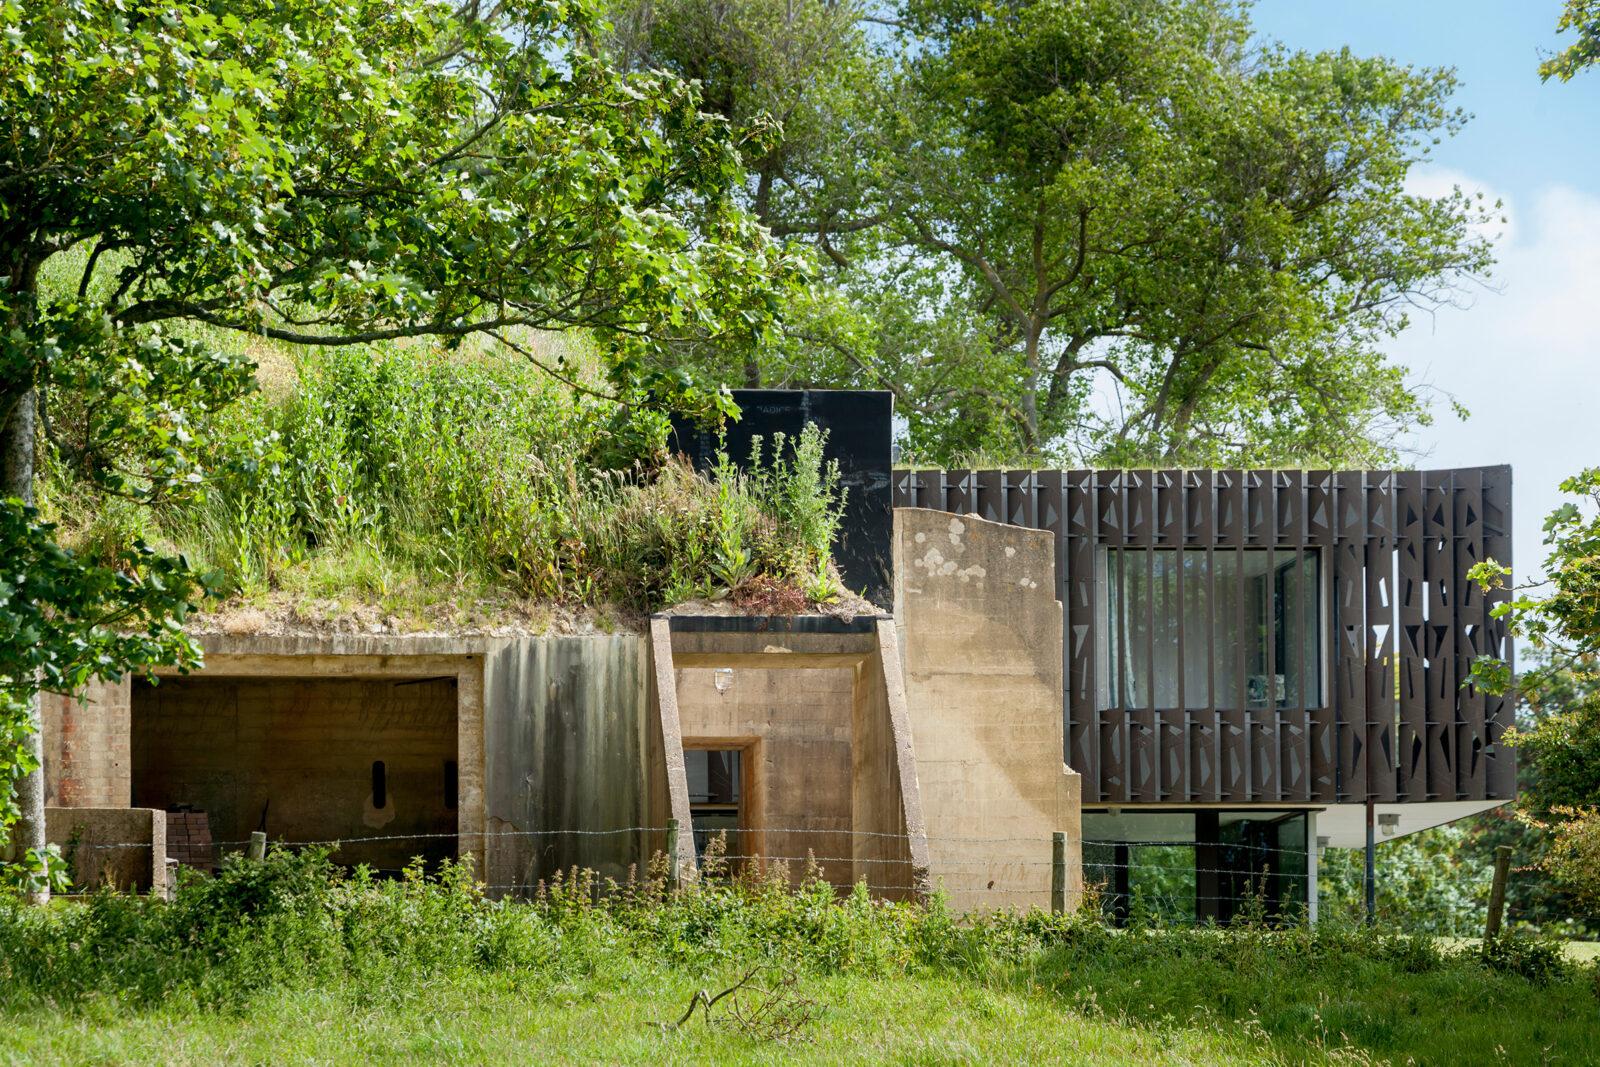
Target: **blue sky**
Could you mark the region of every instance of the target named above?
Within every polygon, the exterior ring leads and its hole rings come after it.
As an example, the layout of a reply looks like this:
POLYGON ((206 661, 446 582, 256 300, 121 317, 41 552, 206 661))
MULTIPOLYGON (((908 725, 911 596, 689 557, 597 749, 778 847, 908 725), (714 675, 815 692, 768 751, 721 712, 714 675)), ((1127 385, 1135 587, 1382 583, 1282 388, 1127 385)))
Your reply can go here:
POLYGON ((1537 570, 1543 558, 1541 519, 1559 501, 1558 481, 1584 467, 1600 465, 1600 67, 1566 83, 1541 83, 1536 71, 1541 55, 1558 49, 1561 39, 1554 32, 1562 0, 1433 0, 1260 0, 1252 14, 1259 34, 1315 51, 1348 45, 1359 54, 1382 54, 1407 65, 1455 67, 1460 83, 1456 101, 1475 116, 1463 133, 1436 148, 1431 162, 1413 176, 1418 191, 1447 190, 1454 184, 1504 200, 1508 223, 1498 241, 1499 267, 1464 308, 1448 308, 1416 322, 1389 350, 1421 382, 1448 392, 1472 412, 1464 423, 1453 416, 1441 396, 1435 424, 1417 432, 1415 465, 1429 467, 1510 462, 1515 474, 1515 565, 1520 577, 1537 570))

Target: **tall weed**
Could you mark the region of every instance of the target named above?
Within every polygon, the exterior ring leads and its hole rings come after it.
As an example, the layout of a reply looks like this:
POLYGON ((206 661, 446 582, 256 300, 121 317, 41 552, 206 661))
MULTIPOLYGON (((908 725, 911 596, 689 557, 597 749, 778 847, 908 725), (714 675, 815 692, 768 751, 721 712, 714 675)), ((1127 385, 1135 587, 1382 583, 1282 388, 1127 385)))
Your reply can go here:
POLYGON ((143 515, 83 522, 83 543, 96 546, 124 531, 156 526, 165 539, 246 598, 278 588, 311 567, 323 582, 332 571, 317 559, 351 559, 351 580, 393 568, 445 585, 495 586, 532 600, 614 605, 643 610, 731 591, 760 576, 824 597, 830 593, 829 551, 843 502, 836 465, 824 463, 824 436, 813 426, 794 440, 759 444, 747 467, 724 455, 706 477, 665 456, 665 425, 659 417, 581 395, 516 360, 490 354, 447 358, 419 347, 389 350, 339 349, 299 356, 293 388, 253 396, 219 413, 207 431, 213 443, 208 484, 196 503, 143 515))

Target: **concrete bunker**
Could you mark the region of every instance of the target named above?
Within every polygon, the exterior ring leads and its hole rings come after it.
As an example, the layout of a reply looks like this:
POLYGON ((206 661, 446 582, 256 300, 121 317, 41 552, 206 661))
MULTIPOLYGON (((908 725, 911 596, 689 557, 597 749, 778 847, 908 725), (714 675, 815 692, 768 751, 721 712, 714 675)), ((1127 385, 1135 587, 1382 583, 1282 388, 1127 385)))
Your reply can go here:
MULTIPOLYGON (((257 829, 282 844, 331 843, 333 862, 395 874, 418 856, 432 869, 444 860, 469 855, 481 877, 496 843, 485 837, 483 720, 484 658, 481 643, 432 637, 209 635, 203 637, 205 669, 190 675, 162 674, 156 684, 135 680, 128 684, 129 792, 132 804, 172 812, 204 810, 213 849, 194 850, 198 858, 238 850, 257 829)), ((169 818, 169 853, 182 855, 185 818, 173 813, 169 818)))
POLYGON ((675 616, 652 619, 652 638, 673 815, 688 832, 679 836, 679 864, 696 870, 713 835, 726 834, 728 865, 736 870, 782 863, 796 880, 813 859, 826 879, 842 889, 864 880, 876 895, 901 899, 926 892, 926 850, 892 620, 885 618, 675 616))

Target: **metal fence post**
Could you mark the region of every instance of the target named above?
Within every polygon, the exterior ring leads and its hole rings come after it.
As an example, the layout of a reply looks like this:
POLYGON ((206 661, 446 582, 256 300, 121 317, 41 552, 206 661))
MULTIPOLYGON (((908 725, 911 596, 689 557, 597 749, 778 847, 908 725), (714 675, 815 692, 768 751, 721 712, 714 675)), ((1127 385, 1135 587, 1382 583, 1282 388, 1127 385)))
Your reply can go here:
POLYGON ((1052 861, 1051 910, 1053 914, 1063 914, 1066 910, 1066 892, 1067 882, 1066 859, 1066 836, 1064 832, 1057 831, 1052 834, 1052 861))
POLYGON ((668 884, 671 889, 676 890, 680 887, 680 869, 678 849, 679 825, 677 819, 668 819, 666 826, 666 845, 668 868, 668 884))

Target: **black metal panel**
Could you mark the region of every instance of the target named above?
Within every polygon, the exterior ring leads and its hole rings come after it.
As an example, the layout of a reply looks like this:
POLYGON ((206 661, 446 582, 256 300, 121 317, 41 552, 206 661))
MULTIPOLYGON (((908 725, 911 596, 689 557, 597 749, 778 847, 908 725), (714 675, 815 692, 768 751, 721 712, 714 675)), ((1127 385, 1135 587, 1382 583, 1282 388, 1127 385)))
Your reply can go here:
POLYGON ((973 513, 988 521, 1004 523, 1008 521, 1005 496, 1005 472, 991 470, 977 472, 975 477, 976 487, 976 500, 973 513))
MULTIPOLYGON (((1336 802, 1340 796, 1340 781, 1338 757, 1338 725, 1332 689, 1333 681, 1332 657, 1336 653, 1339 638, 1336 626, 1331 625, 1324 652, 1329 660, 1322 675, 1323 698, 1310 713, 1311 781, 1310 798, 1320 802, 1336 802)), ((1323 470, 1306 472, 1307 545, 1321 551, 1324 590, 1332 590, 1332 571, 1337 525, 1334 472, 1323 470)))
MULTIPOLYGON (((1483 469, 1483 552, 1485 557, 1509 566, 1512 557, 1511 522, 1512 472, 1508 466, 1483 469)), ((1486 795, 1493 797, 1509 796, 1515 793, 1515 764, 1512 750, 1501 743, 1503 732, 1513 724, 1514 704, 1508 695, 1492 695, 1485 698, 1485 725, 1487 746, 1486 795)), ((1495 606, 1510 600, 1510 578, 1505 587, 1491 592, 1484 599, 1485 631, 1484 652, 1512 664, 1513 654, 1505 620, 1492 617, 1495 606)))
POLYGON ((1397 473, 1395 547, 1397 566, 1397 624, 1396 643, 1399 660, 1399 717, 1396 746, 1397 792, 1409 801, 1426 799, 1426 696, 1425 605, 1427 590, 1424 575, 1423 498, 1422 477, 1418 472, 1397 473))
POLYGON ((1367 479, 1367 516, 1364 548, 1366 581, 1366 741, 1368 794, 1377 802, 1395 801, 1397 777, 1394 751, 1396 723, 1395 691, 1396 685, 1395 636, 1393 516, 1394 491, 1393 474, 1373 473, 1367 479))
POLYGON ((1100 717, 1093 712, 1097 702, 1096 641, 1104 641, 1107 635, 1095 633, 1098 511, 1096 477, 1094 471, 1069 471, 1065 477, 1065 520, 1064 555, 1058 555, 1058 570, 1066 571, 1068 596, 1064 603, 1067 652, 1070 658, 1064 714, 1067 720, 1068 764, 1082 769, 1084 799, 1103 800, 1106 795, 1100 757, 1101 749, 1100 717))
POLYGON ((1455 667, 1455 609, 1453 531, 1455 514, 1451 471, 1423 473, 1424 575, 1427 591, 1424 603, 1427 619, 1425 627, 1426 686, 1425 701, 1426 795, 1428 799, 1453 799, 1455 794, 1455 772, 1454 768, 1457 679, 1455 667))
POLYGON ((879 605, 888 605, 892 599, 892 394, 884 391, 850 390, 738 390, 732 392, 742 418, 725 426, 723 436, 682 419, 673 420, 673 449, 688 455, 698 470, 709 468, 720 447, 738 464, 749 461, 753 437, 760 436, 770 445, 777 432, 794 438, 811 422, 827 432, 825 458, 838 463, 846 495, 843 519, 833 550, 844 583, 879 605))
POLYGON ((1456 611, 1457 722, 1456 727, 1456 790, 1458 798, 1481 796, 1486 785, 1485 696, 1471 680, 1471 665, 1483 651, 1487 636, 1484 599, 1477 585, 1466 577, 1471 569, 1483 560, 1483 478, 1480 470, 1455 471, 1455 555, 1452 579, 1458 592, 1456 611))
POLYGON ((1366 753, 1367 731, 1366 696, 1366 669, 1367 651, 1364 536, 1366 519, 1365 475, 1361 472, 1341 472, 1335 475, 1334 509, 1336 517, 1333 569, 1334 601, 1333 699, 1336 715, 1337 791, 1339 800, 1363 802, 1367 797, 1366 753))

